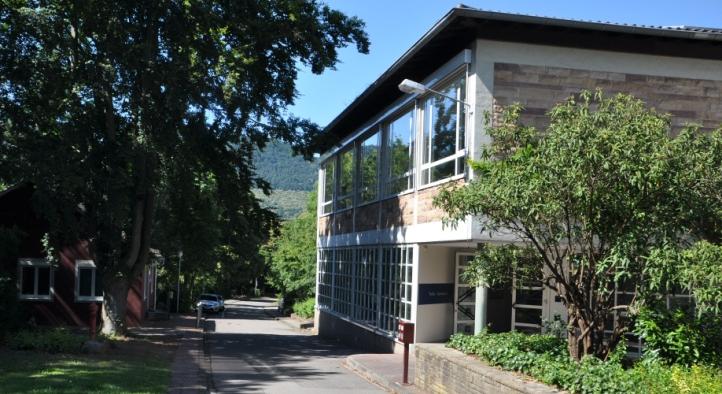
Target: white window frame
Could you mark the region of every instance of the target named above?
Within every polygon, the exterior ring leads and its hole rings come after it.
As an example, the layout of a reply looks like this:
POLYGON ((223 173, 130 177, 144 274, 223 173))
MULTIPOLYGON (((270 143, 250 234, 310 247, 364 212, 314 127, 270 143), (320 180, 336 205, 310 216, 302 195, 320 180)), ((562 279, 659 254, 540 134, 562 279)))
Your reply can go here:
POLYGON ((338 152, 334 159, 336 161, 334 173, 335 177, 335 186, 334 199, 335 203, 334 207, 334 211, 342 211, 354 208, 356 205, 356 194, 357 172, 356 170, 357 166, 357 140, 348 149, 338 152), (352 169, 351 172, 351 189, 347 194, 341 195, 342 171, 342 156, 345 154, 351 154, 352 169), (340 206, 340 202, 345 199, 350 199, 349 205, 342 207, 340 206))
MULTIPOLYGON (((425 141, 425 136, 424 132, 426 127, 427 115, 426 111, 428 102, 438 97, 438 95, 432 92, 422 98, 421 103, 416 115, 419 128, 419 135, 418 139, 421 146, 419 158, 419 179, 418 183, 420 188, 433 186, 452 180, 463 178, 465 175, 465 168, 459 168, 458 159, 463 158, 467 156, 468 143, 468 112, 462 102, 456 101, 457 120, 455 130, 455 153, 432 162, 424 163, 424 153, 431 159, 431 151, 433 144, 433 137, 430 133, 428 141, 425 141), (431 168, 439 166, 447 163, 454 160, 454 174, 450 176, 432 181, 431 178, 431 168), (460 143, 462 142, 459 134, 462 120, 464 125, 464 148, 459 149, 460 143)), ((462 78, 464 79, 464 99, 468 98, 468 65, 464 65, 464 69, 454 71, 446 78, 434 85, 433 90, 440 90, 462 78)), ((460 92, 457 91, 457 99, 460 92)))
POLYGON ((46 259, 38 258, 18 258, 18 283, 17 281, 18 296, 19 300, 36 301, 51 301, 54 295, 54 271, 51 262, 46 259), (34 268, 33 272, 34 278, 33 294, 22 294, 23 272, 23 267, 32 267, 34 268), (39 280, 38 268, 43 268, 48 266, 49 270, 49 290, 47 295, 43 294, 38 294, 39 280))
POLYGON ((328 215, 334 212, 335 190, 336 156, 329 158, 329 160, 322 164, 320 169, 321 173, 321 181, 319 185, 320 192, 319 194, 320 198, 319 205, 319 216, 323 216, 328 215), (328 167, 329 165, 334 167, 332 185, 331 196, 326 196, 326 183, 328 175, 328 167))
POLYGON ((74 269, 75 275, 75 284, 74 288, 75 300, 77 302, 103 302, 103 295, 96 295, 95 292, 96 288, 97 268, 93 260, 76 260, 74 269), (91 287, 91 296, 81 296, 79 291, 80 279, 80 268, 92 268, 91 287))
POLYGON ((416 176, 417 170, 418 134, 418 129, 420 113, 415 99, 412 105, 404 107, 385 119, 382 124, 381 136, 382 140, 382 155, 381 168, 379 172, 382 185, 381 190, 382 197, 391 197, 413 191, 416 187, 417 183, 416 176), (391 161, 389 148, 390 142, 390 134, 389 125, 406 116, 411 113, 412 122, 412 126, 409 137, 410 141, 408 151, 408 153, 412 168, 401 175, 392 178, 391 169, 391 161), (407 188, 399 191, 391 191, 389 185, 401 179, 407 179, 407 188))

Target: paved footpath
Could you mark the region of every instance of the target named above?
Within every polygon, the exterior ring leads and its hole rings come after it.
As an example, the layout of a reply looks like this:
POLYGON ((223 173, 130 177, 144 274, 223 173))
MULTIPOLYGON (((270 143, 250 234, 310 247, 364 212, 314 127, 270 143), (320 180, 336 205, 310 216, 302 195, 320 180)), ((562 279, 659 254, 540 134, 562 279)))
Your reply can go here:
POLYGON ((271 299, 259 299, 251 301, 227 300, 225 316, 210 317, 206 324, 205 352, 210 361, 209 391, 214 392, 272 393, 335 393, 339 392, 376 393, 383 391, 342 366, 344 359, 357 352, 335 343, 324 341, 315 336, 291 328, 271 316, 276 307, 275 301, 271 299))

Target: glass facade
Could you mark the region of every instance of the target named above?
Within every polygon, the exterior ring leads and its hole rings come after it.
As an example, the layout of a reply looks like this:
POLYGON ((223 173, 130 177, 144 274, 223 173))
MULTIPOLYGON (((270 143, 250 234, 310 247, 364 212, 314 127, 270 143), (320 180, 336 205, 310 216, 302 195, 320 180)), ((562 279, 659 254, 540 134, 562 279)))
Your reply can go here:
POLYGON ((398 117, 387 124, 385 133, 386 141, 387 181, 385 192, 388 194, 396 194, 414 188, 414 143, 415 139, 414 116, 414 108, 408 110, 398 117))
POLYGON ((457 159, 464 155, 465 141, 465 106, 451 97, 463 101, 465 100, 465 76, 454 79, 447 85, 438 90, 444 95, 432 95, 427 98, 424 103, 423 133, 422 184, 431 183, 464 173, 464 162, 457 159))
POLYGON ((322 214, 331 213, 333 210, 333 201, 335 186, 334 182, 335 178, 334 172, 335 166, 335 161, 331 160, 323 165, 321 174, 323 178, 323 190, 321 202, 321 208, 320 210, 322 214))
POLYGON ((466 100, 466 73, 457 73, 440 87, 434 87, 443 94, 432 93, 384 119, 349 144, 341 151, 328 159, 322 166, 323 197, 319 200, 321 215, 374 201, 381 197, 392 196, 412 190, 416 187, 463 175, 466 167, 466 106, 460 102, 466 100))
POLYGON ((338 184, 338 188, 337 209, 341 209, 350 208, 353 204, 353 187, 355 167, 354 158, 354 149, 350 149, 340 154, 338 174, 339 179, 338 184))
POLYGON ((365 203, 373 201, 378 197, 378 167, 380 163, 380 133, 378 132, 363 141, 359 150, 359 172, 360 176, 359 187, 359 203, 365 203))
POLYGON ((410 246, 390 246, 319 249, 318 284, 318 305, 321 310, 330 311, 364 325, 384 331, 396 336, 399 319, 411 320, 413 282, 412 284, 414 248, 410 246))

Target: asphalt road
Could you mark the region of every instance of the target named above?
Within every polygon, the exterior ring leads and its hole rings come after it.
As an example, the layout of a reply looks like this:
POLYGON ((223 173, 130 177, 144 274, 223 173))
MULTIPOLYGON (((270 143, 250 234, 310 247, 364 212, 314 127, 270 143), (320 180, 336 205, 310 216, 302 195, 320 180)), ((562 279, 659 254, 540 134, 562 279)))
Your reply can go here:
POLYGON ((316 336, 300 332, 271 317, 265 312, 275 310, 275 301, 269 299, 249 301, 226 300, 226 311, 223 316, 212 316, 208 319, 205 350, 211 361, 211 392, 273 393, 334 393, 338 392, 371 393, 384 392, 380 389, 340 365, 346 356, 356 353, 353 350, 328 341, 322 341, 316 336))

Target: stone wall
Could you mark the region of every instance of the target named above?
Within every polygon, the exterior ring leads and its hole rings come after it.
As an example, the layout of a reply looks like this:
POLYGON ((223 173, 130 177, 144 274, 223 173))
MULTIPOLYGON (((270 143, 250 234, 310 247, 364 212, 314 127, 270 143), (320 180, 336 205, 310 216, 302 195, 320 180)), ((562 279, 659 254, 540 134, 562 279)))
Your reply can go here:
MULTIPOLYGON (((364 205, 332 214, 321 216, 318 221, 318 235, 323 236, 337 235, 349 233, 409 226, 416 224, 441 221, 444 216, 443 210, 433 207, 433 199, 438 193, 441 186, 425 188, 417 192, 408 193, 384 199, 377 202, 364 205)), ((459 185, 464 181, 456 181, 459 185)))
POLYGON ((497 113, 501 107, 516 102, 521 103, 525 108, 522 120, 528 124, 543 128, 548 124, 547 111, 557 103, 582 90, 593 90, 600 87, 607 95, 622 92, 632 94, 660 112, 672 114, 672 127, 675 134, 687 123, 697 123, 709 130, 722 126, 722 81, 705 80, 585 70, 565 68, 502 63, 496 63, 494 67, 494 109, 497 113))
POLYGON ((494 394, 498 393, 529 394, 544 394, 561 393, 561 391, 512 372, 504 371, 487 365, 475 358, 466 355, 456 350, 447 348, 442 344, 415 344, 416 359, 414 384, 419 391, 433 393, 494 394))

